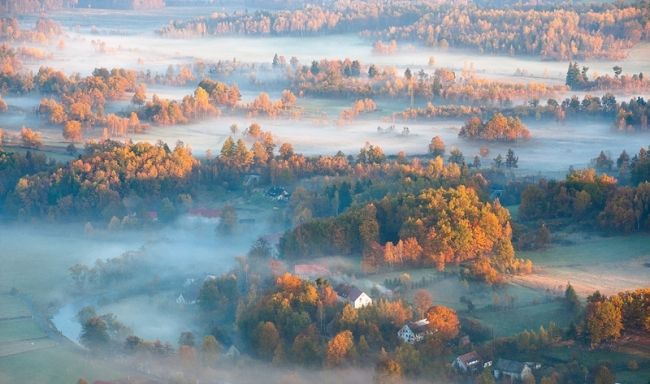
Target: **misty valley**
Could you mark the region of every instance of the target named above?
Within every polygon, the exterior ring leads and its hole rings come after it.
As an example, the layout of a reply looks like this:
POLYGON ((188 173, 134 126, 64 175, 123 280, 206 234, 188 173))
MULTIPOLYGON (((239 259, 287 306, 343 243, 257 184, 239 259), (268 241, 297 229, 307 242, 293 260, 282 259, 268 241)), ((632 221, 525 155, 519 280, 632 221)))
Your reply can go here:
POLYGON ((249 383, 650 384, 650 3, 646 0, 591 1, 513 0, 10 0, 0 1, 0 383, 144 383, 249 383))

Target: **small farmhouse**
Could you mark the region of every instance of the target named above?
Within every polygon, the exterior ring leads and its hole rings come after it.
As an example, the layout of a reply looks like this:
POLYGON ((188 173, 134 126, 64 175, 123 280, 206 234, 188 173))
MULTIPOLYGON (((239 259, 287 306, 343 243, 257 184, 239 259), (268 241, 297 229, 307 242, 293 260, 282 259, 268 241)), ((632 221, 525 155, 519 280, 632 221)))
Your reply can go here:
POLYGON ((531 369, 526 363, 515 361, 503 359, 498 359, 494 367, 494 376, 498 379, 502 377, 506 377, 513 381, 521 381, 526 377, 532 375, 531 369))
POLYGON ((314 279, 320 277, 328 276, 330 273, 328 268, 324 266, 317 264, 296 264, 294 267, 294 273, 300 277, 304 279, 314 279))
POLYGON ((365 293, 356 287, 351 285, 343 284, 339 284, 335 289, 338 296, 344 301, 351 303, 355 309, 358 309, 372 304, 372 299, 365 293))
POLYGON ((407 343, 412 344, 422 341, 426 335, 431 333, 429 326, 429 322, 426 318, 418 321, 409 323, 403 326, 398 332, 398 337, 403 341, 407 343))
POLYGON ((481 358, 477 352, 473 351, 459 356, 454 360, 453 365, 456 370, 466 373, 475 373, 483 367, 481 358))

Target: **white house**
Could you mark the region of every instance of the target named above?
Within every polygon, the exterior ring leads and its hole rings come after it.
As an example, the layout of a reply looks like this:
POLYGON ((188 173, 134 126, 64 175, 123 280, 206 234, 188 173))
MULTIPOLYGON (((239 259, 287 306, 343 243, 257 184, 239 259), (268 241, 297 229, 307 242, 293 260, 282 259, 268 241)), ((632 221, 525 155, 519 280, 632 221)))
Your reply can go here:
POLYGON ((428 326, 430 322, 425 318, 418 321, 409 323, 404 325, 398 332, 398 337, 405 342, 411 344, 422 341, 426 335, 432 333, 428 326))
POLYGON ((184 297, 182 293, 181 293, 176 300, 176 303, 182 305, 188 304, 184 297))
POLYGON ((358 309, 372 304, 372 300, 367 294, 356 287, 351 285, 339 284, 335 289, 339 297, 343 300, 348 302, 352 304, 355 309, 358 309))
POLYGON ((476 351, 471 351, 471 352, 458 356, 454 361, 452 365, 459 371, 466 373, 474 373, 483 367, 482 360, 476 351))

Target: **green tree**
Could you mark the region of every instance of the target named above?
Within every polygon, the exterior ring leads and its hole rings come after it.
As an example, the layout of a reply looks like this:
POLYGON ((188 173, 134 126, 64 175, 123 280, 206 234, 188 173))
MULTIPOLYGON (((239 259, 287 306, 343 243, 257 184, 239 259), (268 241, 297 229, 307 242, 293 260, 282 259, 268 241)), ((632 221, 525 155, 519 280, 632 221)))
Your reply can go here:
POLYGON ((179 346, 185 346, 194 347, 195 343, 195 337, 192 332, 186 331, 180 334, 178 342, 179 346))
POLYGON ((223 206, 219 223, 217 226, 217 231, 219 234, 228 235, 233 233, 236 229, 238 220, 236 211, 234 207, 230 205, 223 206))
POLYGON ((513 150, 509 148, 506 157, 506 161, 505 163, 507 168, 517 168, 518 166, 518 158, 515 154, 513 150))
POLYGON ((621 309, 610 300, 603 300, 601 301, 592 301, 588 303, 586 310, 586 315, 585 319, 589 338, 592 346, 596 346, 607 340, 614 339, 619 337, 623 328, 621 309))
POLYGON ((82 331, 80 339, 82 344, 92 350, 99 350, 105 348, 109 345, 110 339, 106 322, 101 316, 95 316, 90 318, 82 324, 82 331))
POLYGON ((491 371, 491 369, 484 369, 480 376, 479 377, 478 383, 481 384, 494 384, 496 383, 491 371))
POLYGON ((574 314, 577 313, 580 309, 581 304, 576 292, 572 285, 568 282, 564 297, 567 305, 568 307, 574 314))
POLYGON ((267 322, 259 322, 253 333, 253 343, 257 353, 261 357, 267 360, 271 360, 274 356, 275 350, 280 342, 280 335, 274 323, 267 321, 267 322))
POLYGON ((598 368, 598 369, 595 375, 594 380, 594 384, 614 384, 615 382, 615 377, 614 375, 607 366, 603 365, 598 368))
POLYGON ((221 348, 215 337, 210 335, 204 337, 201 348, 201 352, 202 360, 204 364, 209 366, 213 365, 216 361, 220 352, 221 348))

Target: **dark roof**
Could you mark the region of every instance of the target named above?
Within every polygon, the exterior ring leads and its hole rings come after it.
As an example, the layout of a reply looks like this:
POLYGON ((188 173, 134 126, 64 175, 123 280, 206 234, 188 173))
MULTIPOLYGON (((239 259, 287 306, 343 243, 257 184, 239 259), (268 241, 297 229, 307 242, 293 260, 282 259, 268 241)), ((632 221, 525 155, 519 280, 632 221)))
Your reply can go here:
POLYGON ((465 365, 470 365, 470 363, 475 362, 481 362, 481 358, 476 351, 471 351, 471 352, 458 356, 458 360, 462 361, 465 365))
POLYGON ((424 318, 415 322, 412 322, 408 323, 409 328, 416 334, 422 333, 430 331, 429 326, 428 328, 429 323, 428 319, 424 318))
POLYGON ((526 366, 526 364, 521 362, 503 359, 499 358, 493 369, 501 371, 512 373, 520 374, 526 366))
POLYGON ((355 301, 363 292, 356 287, 357 286, 343 284, 339 284, 335 289, 338 295, 345 299, 352 301, 355 301))

